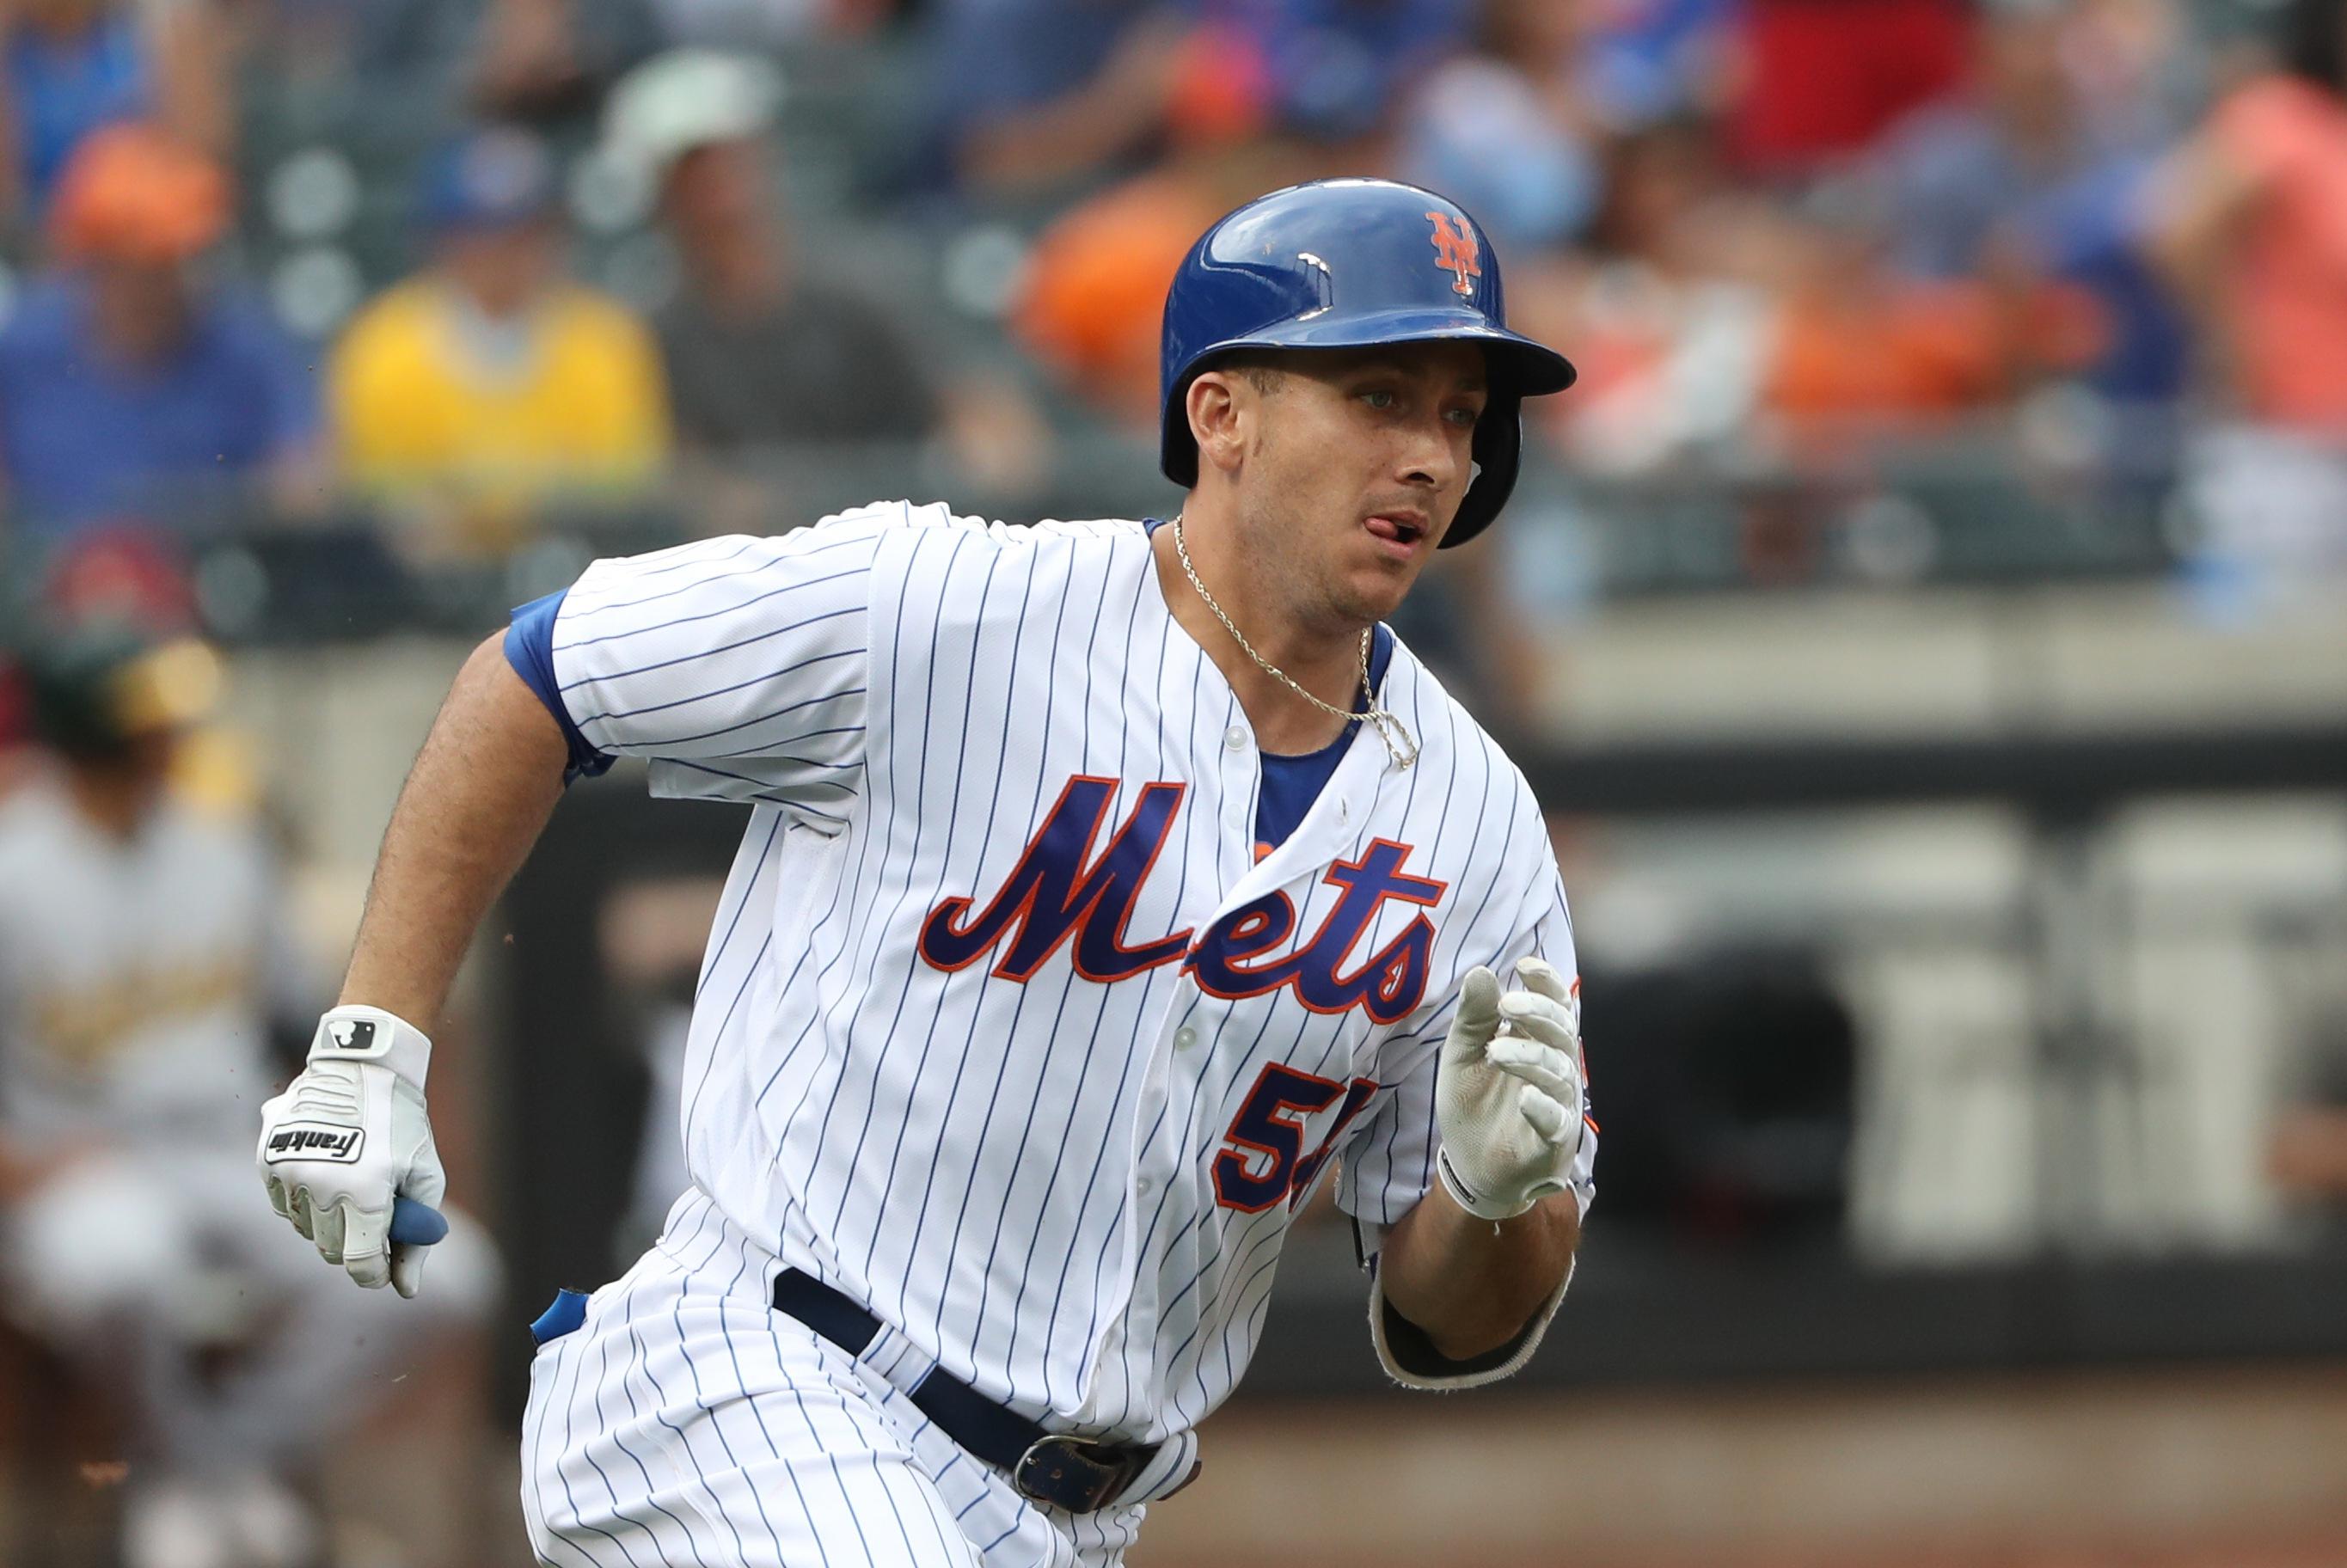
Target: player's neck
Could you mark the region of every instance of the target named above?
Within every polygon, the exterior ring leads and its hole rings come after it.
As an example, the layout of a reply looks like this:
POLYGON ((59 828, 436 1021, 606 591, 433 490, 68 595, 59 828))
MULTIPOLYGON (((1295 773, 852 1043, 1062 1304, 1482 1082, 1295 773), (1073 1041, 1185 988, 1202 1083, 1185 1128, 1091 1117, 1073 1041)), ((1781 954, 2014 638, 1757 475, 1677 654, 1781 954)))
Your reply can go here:
MULTIPOLYGON (((1262 575, 1249 571, 1221 530, 1191 526, 1184 530, 1191 561, 1206 590, 1266 661, 1283 671, 1314 696, 1348 712, 1358 706, 1361 627, 1311 626, 1286 606, 1273 602, 1262 575)), ((1174 620, 1225 675, 1254 730, 1260 750, 1276 754, 1299 754, 1321 749, 1337 739, 1347 722, 1317 709, 1249 657, 1183 570, 1171 524, 1156 528, 1152 539, 1160 588, 1174 620)))

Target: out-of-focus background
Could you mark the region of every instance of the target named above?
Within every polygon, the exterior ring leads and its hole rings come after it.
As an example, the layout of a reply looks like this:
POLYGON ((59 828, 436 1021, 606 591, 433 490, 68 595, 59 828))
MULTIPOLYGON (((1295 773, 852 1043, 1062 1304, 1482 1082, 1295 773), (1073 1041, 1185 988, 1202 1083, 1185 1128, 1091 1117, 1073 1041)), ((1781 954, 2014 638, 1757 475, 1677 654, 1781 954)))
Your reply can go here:
POLYGON ((1455 195, 1495 237, 1515 321, 1580 363, 1580 387, 1528 411, 1528 472, 1501 527, 1433 573, 1401 628, 1522 761, 1546 804, 1576 913, 1603 1161, 1579 1278, 1538 1363, 1503 1393, 1409 1397, 1381 1385, 1345 1227, 1320 1215, 1294 1238, 1255 1372, 1205 1432, 1205 1479, 1153 1512, 1136 1565, 2314 1568, 2347 1558, 2347 6, 2325 0, 12 0, 0 12, 0 1561, 14 1568, 466 1568, 526 1562, 512 1491, 528 1320, 557 1286, 605 1280, 643 1245, 679 1181, 669 1133, 684 1002, 737 820, 724 807, 652 804, 627 772, 576 789, 486 935, 435 1064, 435 1113, 466 1220, 413 1308, 341 1283, 265 1212, 244 1140, 330 994, 400 775, 466 650, 591 559, 907 495, 1009 519, 1163 514, 1152 437, 1161 293, 1188 240, 1238 200, 1301 177, 1389 172, 1455 195))

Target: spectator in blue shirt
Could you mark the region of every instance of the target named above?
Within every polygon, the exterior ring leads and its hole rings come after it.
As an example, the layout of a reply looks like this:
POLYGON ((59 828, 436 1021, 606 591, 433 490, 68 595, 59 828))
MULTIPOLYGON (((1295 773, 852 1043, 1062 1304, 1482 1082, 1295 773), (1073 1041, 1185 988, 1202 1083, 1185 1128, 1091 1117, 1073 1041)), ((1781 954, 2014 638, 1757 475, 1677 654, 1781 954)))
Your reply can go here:
POLYGON ((1273 118, 1291 130, 1326 144, 1347 141, 1379 131, 1393 102, 1432 66, 1469 41, 1476 14, 1471 0, 1194 0, 1204 26, 1246 40, 1268 87, 1273 118))
POLYGON ((2186 325, 2141 256, 2139 227, 2144 181, 2174 133, 2148 88, 2129 99, 2125 115, 2099 111, 2081 90, 2073 60, 2099 56, 2074 35, 2083 24, 2074 6, 2016 1, 1990 11, 1979 36, 1974 86, 1970 91, 1917 112, 1892 133, 1875 153, 1873 171, 1890 205, 1888 230, 1898 265, 1920 277, 1944 278, 2017 272, 2056 278, 2086 287, 2098 297, 2109 323, 2109 343, 2087 378, 2097 390, 2120 402, 2152 405, 2181 394, 2188 360, 2186 325))
POLYGON ((1118 169, 1152 150, 1164 118, 1187 21, 1167 0, 940 0, 931 14, 928 42, 934 87, 929 173, 979 191, 1013 196, 1065 188, 1118 169))
POLYGON ((255 303, 199 285, 190 265, 216 239, 228 216, 226 179, 209 160, 140 126, 120 126, 89 137, 63 173, 48 231, 63 271, 30 287, 0 336, 0 477, 12 525, 35 545, 53 544, 95 523, 142 520, 178 528, 213 517, 317 500, 321 422, 313 379, 302 355, 255 303))
POLYGON ((109 126, 141 121, 161 124, 215 155, 225 156, 233 138, 235 111, 227 79, 227 33, 204 0, 14 0, 0 8, 0 213, 36 225, 44 217, 64 169, 85 138, 109 126))

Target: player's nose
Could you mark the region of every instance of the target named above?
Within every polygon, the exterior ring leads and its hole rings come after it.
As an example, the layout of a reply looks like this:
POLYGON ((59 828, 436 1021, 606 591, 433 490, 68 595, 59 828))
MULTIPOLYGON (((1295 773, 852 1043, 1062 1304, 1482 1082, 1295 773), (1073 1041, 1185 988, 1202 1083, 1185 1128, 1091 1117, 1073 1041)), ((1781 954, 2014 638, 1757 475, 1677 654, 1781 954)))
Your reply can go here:
POLYGON ((1400 441, 1396 477, 1405 484, 1419 488, 1447 490, 1463 483, 1470 461, 1469 443, 1459 427, 1439 415, 1425 419, 1410 421, 1400 441))

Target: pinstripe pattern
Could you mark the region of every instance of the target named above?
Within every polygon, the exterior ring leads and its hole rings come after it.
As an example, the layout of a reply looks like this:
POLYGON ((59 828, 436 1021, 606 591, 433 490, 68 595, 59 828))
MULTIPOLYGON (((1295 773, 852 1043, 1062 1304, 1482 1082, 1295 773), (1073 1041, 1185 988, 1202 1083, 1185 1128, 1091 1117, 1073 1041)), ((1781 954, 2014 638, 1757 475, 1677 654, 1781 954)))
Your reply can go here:
MULTIPOLYGON (((1397 648, 1380 697, 1424 744, 1415 769, 1395 769, 1374 733, 1359 734, 1300 827, 1259 865, 1252 853, 1259 766, 1247 721, 1214 664, 1170 618, 1143 528, 1117 521, 1004 527, 892 502, 775 540, 720 539, 589 569, 555 624, 555 672, 579 731, 602 751, 651 757, 657 791, 754 804, 702 968, 686 1068, 683 1136, 694 1183, 661 1248, 598 1299, 588 1328, 541 1354, 531 1403, 529 1506, 547 1561, 566 1564, 961 1562, 974 1546, 987 1563, 1116 1562, 1139 1512, 1050 1523, 913 1413, 900 1391, 933 1364, 1053 1427, 1153 1441, 1187 1431, 1230 1392, 1259 1334, 1290 1206, 1251 1214, 1218 1204, 1212 1163, 1266 1064, 1379 1086, 1348 1127, 1336 1191, 1371 1244, 1429 1188, 1433 1148, 1432 1061, 1466 968, 1537 952, 1573 973, 1572 930, 1539 815, 1522 776, 1405 649, 1397 648), (1108 820, 1122 823, 1152 780, 1184 790, 1124 928, 1137 945, 1284 892, 1308 936, 1342 895, 1323 874, 1382 838, 1410 845, 1408 874, 1442 883, 1424 1000, 1395 1024, 1306 1009, 1292 988, 1234 1000, 1207 994, 1173 961, 1106 984, 1076 974, 1070 942, 1021 983, 922 960, 920 924, 946 898, 989 899, 1011 874, 1045 811, 1077 774, 1117 781, 1108 820), (785 1262, 868 1304, 891 1327, 858 1363, 764 1310, 763 1282, 785 1262)), ((1352 963, 1396 938, 1421 909, 1388 901, 1353 948, 1352 963)), ((1336 1123, 1336 1106, 1303 1119, 1307 1149, 1336 1123)), ((1587 1202, 1591 1137, 1576 1184, 1587 1202)))

